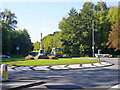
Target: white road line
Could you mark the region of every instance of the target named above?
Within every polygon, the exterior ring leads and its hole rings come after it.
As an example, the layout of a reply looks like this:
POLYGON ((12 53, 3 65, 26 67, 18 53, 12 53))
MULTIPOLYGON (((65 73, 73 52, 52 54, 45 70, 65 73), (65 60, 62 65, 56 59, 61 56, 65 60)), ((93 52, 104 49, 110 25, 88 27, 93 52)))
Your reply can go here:
POLYGON ((77 69, 84 68, 79 65, 81 64, 75 64, 73 65, 68 65, 67 67, 71 69, 77 69))
POLYGON ((103 65, 99 63, 94 63, 92 64, 99 67, 101 66, 105 66, 107 65, 103 65))
POLYGON ((107 62, 99 62, 103 65, 113 65, 107 62))
POLYGON ((92 64, 82 64, 82 67, 95 67, 97 66, 93 66, 92 64))
POLYGON ((48 67, 50 66, 37 66, 32 68, 35 70, 50 70, 48 67))
POLYGON ((64 69, 70 69, 64 66, 67 66, 65 65, 55 65, 49 68, 57 70, 64 69))
POLYGON ((31 70, 29 66, 23 66, 21 67, 16 67, 15 69, 20 71, 27 70, 31 70))

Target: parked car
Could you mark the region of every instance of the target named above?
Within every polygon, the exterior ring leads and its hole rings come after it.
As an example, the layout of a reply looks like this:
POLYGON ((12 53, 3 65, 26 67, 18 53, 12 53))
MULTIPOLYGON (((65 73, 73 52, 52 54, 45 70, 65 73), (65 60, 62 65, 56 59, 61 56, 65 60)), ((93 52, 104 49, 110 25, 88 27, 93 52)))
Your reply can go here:
POLYGON ((109 57, 111 55, 107 54, 104 54, 104 57, 109 57))
MULTIPOLYGON (((100 54, 99 57, 109 57, 111 55, 107 54, 100 54)), ((98 57, 98 54, 95 54, 95 57, 98 57)))
POLYGON ((10 58, 10 56, 4 55, 0 55, 0 58, 10 58))

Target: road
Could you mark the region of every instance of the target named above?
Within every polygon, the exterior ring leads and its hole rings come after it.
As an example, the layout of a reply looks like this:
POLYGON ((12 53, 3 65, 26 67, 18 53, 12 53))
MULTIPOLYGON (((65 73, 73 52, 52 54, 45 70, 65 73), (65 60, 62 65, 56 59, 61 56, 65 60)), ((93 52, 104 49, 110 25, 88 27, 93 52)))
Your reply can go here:
POLYGON ((51 71, 10 71, 9 74, 10 79, 14 79, 29 80, 43 80, 47 83, 45 83, 41 85, 31 86, 28 88, 50 88, 48 89, 55 88, 53 89, 62 88, 80 88, 78 89, 83 88, 109 88, 117 84, 118 84, 118 73, 120 70, 119 71, 118 67, 120 63, 117 62, 120 60, 116 59, 104 59, 104 58, 101 60, 105 60, 115 64, 115 65, 107 67, 93 68, 86 69, 72 70, 65 70, 55 71, 49 70, 51 71))

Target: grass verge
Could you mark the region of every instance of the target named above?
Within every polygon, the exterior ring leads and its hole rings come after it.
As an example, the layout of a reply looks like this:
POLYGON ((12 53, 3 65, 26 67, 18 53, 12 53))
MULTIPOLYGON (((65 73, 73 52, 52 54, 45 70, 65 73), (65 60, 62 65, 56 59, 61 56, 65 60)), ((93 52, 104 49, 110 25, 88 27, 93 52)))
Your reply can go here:
MULTIPOLYGON (((2 59, 2 64, 6 64, 10 66, 14 65, 21 66, 37 66, 52 65, 62 65, 77 64, 81 64, 94 63, 99 62, 95 59, 76 59, 68 58, 70 59, 66 58, 68 59, 64 58, 66 59, 52 59, 54 60, 48 59, 42 59, 32 60, 18 59, 2 59)), ((104 61, 102 60, 98 61, 100 62, 104 61)))

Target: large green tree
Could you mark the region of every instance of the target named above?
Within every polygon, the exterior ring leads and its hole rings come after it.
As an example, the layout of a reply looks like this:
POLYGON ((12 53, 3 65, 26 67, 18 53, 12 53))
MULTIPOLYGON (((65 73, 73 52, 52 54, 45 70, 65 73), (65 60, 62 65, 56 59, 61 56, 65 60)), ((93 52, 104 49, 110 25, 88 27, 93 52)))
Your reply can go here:
POLYGON ((39 51, 40 47, 40 41, 39 43, 38 41, 33 44, 34 49, 32 50, 39 51))
POLYGON ((19 38, 19 42, 20 52, 19 50, 20 54, 21 54, 25 55, 29 53, 31 50, 32 49, 32 45, 31 41, 30 36, 26 29, 22 30, 19 30, 20 37, 19 38))
POLYGON ((9 55, 14 54, 19 54, 26 55, 31 49, 32 45, 31 41, 30 36, 27 31, 28 30, 23 29, 25 30, 18 30, 20 31, 15 30, 17 23, 16 17, 15 14, 10 11, 6 9, 2 12, 1 10, 0 15, 0 26, 2 30, 2 54, 11 54, 9 55), (19 47, 19 51, 16 50, 16 47, 19 47))
POLYGON ((94 29, 95 27, 95 44, 96 52, 99 48, 100 50, 101 48, 102 52, 107 53, 106 50, 107 52, 106 47, 107 49, 106 42, 108 41, 107 37, 108 39, 109 29, 110 31, 110 27, 111 23, 110 25, 109 20, 107 17, 109 9, 106 4, 105 2, 98 2, 96 6, 95 7, 94 15, 95 17, 95 21, 94 19, 95 23, 94 23, 95 25, 94 29))
POLYGON ((85 2, 83 6, 83 8, 80 13, 81 15, 82 20, 82 24, 79 24, 79 27, 81 27, 81 32, 83 36, 82 38, 82 42, 80 46, 81 51, 80 54, 82 52, 89 55, 90 56, 92 56, 92 34, 93 20, 95 19, 94 16, 93 12, 94 14, 93 10, 94 12, 94 7, 95 5, 91 2, 85 2), (86 49, 87 52, 86 53, 82 51, 84 50, 82 50, 84 46, 85 48, 86 46, 87 51, 86 49))
POLYGON ((102 52, 107 53, 107 48, 106 43, 108 40, 108 36, 110 29, 111 23, 109 21, 108 14, 109 9, 106 4, 105 2, 99 2, 95 5, 91 2, 85 2, 83 6, 83 9, 78 13, 73 7, 70 11, 70 13, 68 13, 68 17, 63 17, 62 21, 59 24, 59 29, 61 29, 61 40, 63 44, 63 49, 64 53, 67 53, 73 56, 77 55, 82 56, 83 56, 87 55, 92 56, 92 39, 93 27, 94 29, 94 33, 95 42, 94 40, 95 46, 95 51, 96 53, 99 48, 100 50, 101 48, 102 52))
POLYGON ((44 37, 43 40, 43 44, 42 42, 43 48, 43 50, 48 53, 50 53, 51 52, 53 47, 55 47, 62 48, 62 44, 61 39, 60 41, 61 36, 60 32, 57 31, 52 34, 50 34, 44 37))
POLYGON ((64 53, 67 53, 73 56, 82 56, 86 54, 90 54, 88 55, 91 56, 91 50, 92 44, 91 46, 92 42, 91 44, 92 40, 91 37, 92 23, 92 19, 93 19, 91 15, 93 15, 93 10, 94 4, 90 2, 86 2, 85 4, 84 2, 83 8, 79 14, 74 8, 71 9, 69 14, 68 14, 69 16, 65 18, 65 16, 62 20, 59 25, 60 30, 61 28, 62 38, 64 50, 64 53), (83 53, 85 54, 82 54, 83 53))
POLYGON ((43 50, 48 53, 50 53, 53 47, 53 34, 50 34, 46 36, 43 38, 43 45, 42 43, 43 47, 43 50))
POLYGON ((57 31, 53 33, 53 47, 56 47, 54 46, 61 48, 62 48, 62 43, 60 37, 61 39, 61 33, 57 31))
POLYGON ((10 31, 15 30, 15 29, 17 22, 15 14, 10 11, 6 9, 2 12, 1 10, 0 15, 0 20, 2 32, 2 53, 5 54, 9 54, 10 52, 10 46, 11 48, 10 39, 10 34, 9 36, 10 32, 10 31))
POLYGON ((78 55, 79 54, 79 50, 76 48, 79 48, 79 43, 80 45, 79 41, 80 41, 78 38, 78 34, 80 33, 79 30, 79 26, 78 28, 79 21, 77 20, 81 18, 78 18, 78 11, 77 13, 76 9, 72 8, 68 14, 69 15, 66 19, 64 16, 62 20, 59 24, 59 29, 61 29, 61 33, 60 31, 61 35, 61 40, 63 44, 63 52, 67 54, 69 54, 73 56, 78 55))
POLYGON ((12 31, 10 33, 10 39, 11 47, 10 54, 15 54, 26 55, 30 52, 28 51, 31 51, 32 47, 32 45, 31 41, 30 36, 27 31, 26 29, 22 30, 16 31, 18 30, 12 31), (19 49, 17 52, 16 47, 19 47, 19 49))

